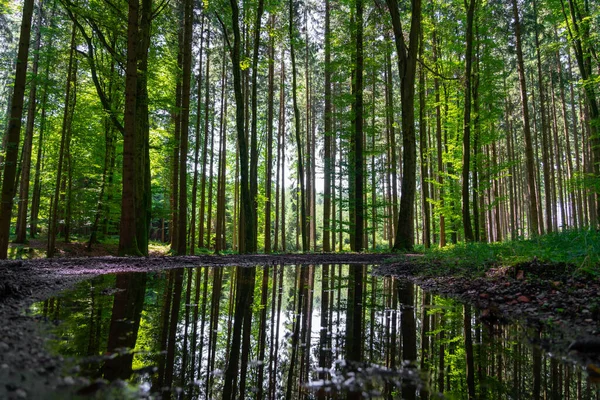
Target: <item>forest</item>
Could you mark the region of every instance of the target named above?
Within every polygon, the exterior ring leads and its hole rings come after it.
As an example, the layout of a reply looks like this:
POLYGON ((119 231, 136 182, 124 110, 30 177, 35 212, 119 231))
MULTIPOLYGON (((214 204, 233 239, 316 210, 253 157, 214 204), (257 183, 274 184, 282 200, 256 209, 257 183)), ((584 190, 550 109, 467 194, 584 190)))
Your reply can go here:
POLYGON ((463 242, 493 242, 529 238, 570 229, 596 229, 600 215, 600 114, 597 97, 600 90, 600 3, 587 0, 410 0, 303 0, 132 0, 0 0, 0 127, 2 135, 0 230, 0 258, 8 258, 9 243, 24 243, 35 238, 47 239, 47 258, 55 255, 57 241, 86 241, 89 248, 102 241, 119 240, 119 255, 146 256, 151 241, 169 243, 172 254, 309 252, 413 250, 463 242))

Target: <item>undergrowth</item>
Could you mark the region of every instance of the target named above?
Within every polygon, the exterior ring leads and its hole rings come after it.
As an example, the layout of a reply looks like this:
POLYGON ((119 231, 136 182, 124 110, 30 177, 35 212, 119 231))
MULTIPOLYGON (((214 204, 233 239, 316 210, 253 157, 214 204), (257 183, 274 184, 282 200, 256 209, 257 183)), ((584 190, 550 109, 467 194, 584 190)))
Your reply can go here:
POLYGON ((482 273, 493 267, 510 266, 535 261, 542 265, 547 264, 561 264, 573 274, 585 275, 595 277, 600 277, 600 232, 593 230, 569 230, 561 232, 544 235, 533 238, 494 243, 466 243, 450 244, 443 248, 435 247, 428 249, 421 247, 415 249, 424 255, 410 260, 417 263, 423 273, 447 272, 482 273))

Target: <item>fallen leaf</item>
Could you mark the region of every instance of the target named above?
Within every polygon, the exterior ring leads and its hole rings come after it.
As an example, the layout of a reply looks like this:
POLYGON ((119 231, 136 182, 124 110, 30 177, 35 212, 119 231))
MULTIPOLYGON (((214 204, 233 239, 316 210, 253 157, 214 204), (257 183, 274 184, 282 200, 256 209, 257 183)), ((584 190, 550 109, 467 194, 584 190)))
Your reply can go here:
POLYGON ((523 280, 524 278, 524 272, 523 270, 519 270, 517 273, 516 279, 519 280, 523 280))

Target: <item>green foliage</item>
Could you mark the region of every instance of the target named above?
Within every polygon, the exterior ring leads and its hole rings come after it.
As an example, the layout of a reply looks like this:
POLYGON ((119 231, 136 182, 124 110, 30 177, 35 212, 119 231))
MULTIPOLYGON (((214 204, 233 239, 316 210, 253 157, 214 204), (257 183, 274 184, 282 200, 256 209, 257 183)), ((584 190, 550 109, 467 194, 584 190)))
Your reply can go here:
POLYGON ((490 267, 508 266, 535 261, 541 264, 548 264, 548 269, 559 265, 566 273, 600 276, 600 233, 595 230, 571 230, 563 232, 554 233, 532 239, 523 239, 498 243, 461 243, 440 248, 436 247, 428 250, 420 249, 423 253, 423 257, 416 259, 416 263, 423 268, 426 274, 443 274, 447 272, 470 274, 478 274, 486 272, 490 267))

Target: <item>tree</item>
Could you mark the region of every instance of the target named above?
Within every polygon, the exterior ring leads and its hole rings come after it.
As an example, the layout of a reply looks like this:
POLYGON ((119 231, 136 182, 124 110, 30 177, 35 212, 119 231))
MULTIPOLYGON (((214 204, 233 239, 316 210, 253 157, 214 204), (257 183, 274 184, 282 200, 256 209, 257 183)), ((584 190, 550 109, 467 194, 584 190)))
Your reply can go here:
POLYGON ((127 37, 127 52, 124 123, 123 164, 123 179, 120 232, 119 239, 119 254, 123 256, 128 255, 140 256, 141 252, 138 247, 136 229, 136 211, 135 192, 136 178, 138 180, 135 155, 136 140, 140 140, 137 135, 136 126, 137 78, 138 78, 137 65, 138 25, 139 4, 138 0, 129 1, 127 37))
POLYGON ((349 200, 354 202, 354 239, 352 250, 357 251, 361 251, 364 246, 364 204, 363 200, 364 192, 364 185, 363 172, 364 168, 363 147, 363 73, 364 66, 363 53, 363 5, 362 0, 356 0, 356 19, 355 24, 356 40, 355 69, 354 73, 353 90, 354 100, 353 107, 353 124, 354 130, 352 156, 352 173, 354 192, 354 199, 349 200))
POLYGON ((421 0, 411 0, 411 23, 408 47, 405 41, 398 6, 397 0, 386 0, 390 14, 393 28, 401 82, 401 92, 403 147, 403 174, 401 184, 401 196, 398 222, 393 249, 398 250, 412 249, 414 242, 414 203, 416 188, 416 143, 414 109, 414 102, 416 66, 419 44, 421 17, 421 0))
POLYGON ((323 232, 323 251, 327 252, 331 251, 331 242, 330 238, 333 234, 331 227, 331 199, 332 195, 331 191, 332 169, 331 159, 332 137, 334 133, 332 131, 332 106, 331 77, 332 73, 331 68, 331 0, 325 0, 325 8, 324 55, 325 59, 324 70, 325 75, 324 78, 324 97, 325 102, 324 107, 324 199, 323 232))
POLYGON ((35 39, 34 59, 32 65, 32 72, 33 78, 30 86, 29 93, 25 139, 23 144, 21 168, 21 175, 19 191, 19 196, 15 243, 25 243, 26 239, 27 217, 31 164, 31 158, 33 139, 35 116, 36 118, 37 92, 39 58, 41 42, 41 30, 43 10, 43 4, 40 0, 38 7, 38 11, 37 21, 35 29, 36 34, 35 39))
POLYGON ((525 143, 525 155, 527 174, 527 183, 529 191, 528 195, 529 199, 529 230, 531 235, 534 236, 541 234, 538 224, 538 212, 537 195, 535 181, 535 171, 533 149, 533 145, 529 120, 529 112, 526 80, 525 75, 522 46, 521 41, 521 28, 517 0, 512 0, 512 7, 514 22, 514 27, 517 57, 517 61, 523 119, 523 124, 525 143))
POLYGON ((15 179, 17 171, 17 165, 18 151, 20 139, 21 119, 22 114, 26 81, 26 75, 28 60, 29 46, 31 31, 31 22, 34 5, 34 0, 24 0, 16 69, 14 83, 9 124, 6 136, 6 153, 4 163, 3 182, 2 187, 0 211, 0 259, 6 259, 8 247, 13 200, 15 192, 15 179))
POLYGON ((178 225, 177 223, 178 233, 177 254, 181 255, 185 255, 187 250, 187 221, 188 217, 187 208, 187 164, 189 133, 190 105, 192 50, 193 16, 193 4, 192 0, 183 0, 184 14, 183 55, 182 72, 183 70, 182 89, 182 103, 180 124, 181 122, 180 152, 179 159, 180 163, 179 168, 178 225))
POLYGON ((469 197, 470 193, 469 180, 471 165, 471 116, 472 82, 473 44, 473 23, 477 0, 469 0, 467 8, 466 48, 465 63, 465 90, 463 132, 463 149, 462 182, 462 211, 464 235, 467 241, 473 241, 474 239, 469 206, 469 197))
POLYGON ((295 52, 296 32, 294 26, 294 21, 295 17, 293 0, 289 0, 289 27, 290 49, 290 54, 292 66, 292 94, 293 102, 295 135, 297 150, 298 179, 300 188, 299 198, 300 196, 300 222, 302 241, 302 250, 306 252, 309 248, 309 239, 307 229, 308 222, 306 214, 306 201, 305 180, 302 144, 300 133, 300 112, 298 107, 297 92, 297 81, 296 58, 295 52))
POLYGON ((248 146, 246 137, 244 103, 243 88, 242 90, 241 49, 242 39, 240 34, 239 17, 239 7, 236 0, 230 0, 231 14, 231 20, 233 32, 233 45, 230 41, 227 30, 223 22, 221 21, 229 50, 230 56, 232 63, 232 69, 234 81, 234 93, 236 108, 236 128, 239 154, 241 179, 240 183, 241 199, 241 207, 244 217, 239 219, 239 236, 245 240, 240 242, 240 253, 252 253, 256 251, 255 245, 256 241, 254 236, 256 231, 253 225, 254 220, 253 215, 253 200, 251 197, 249 185, 248 156, 248 146))

